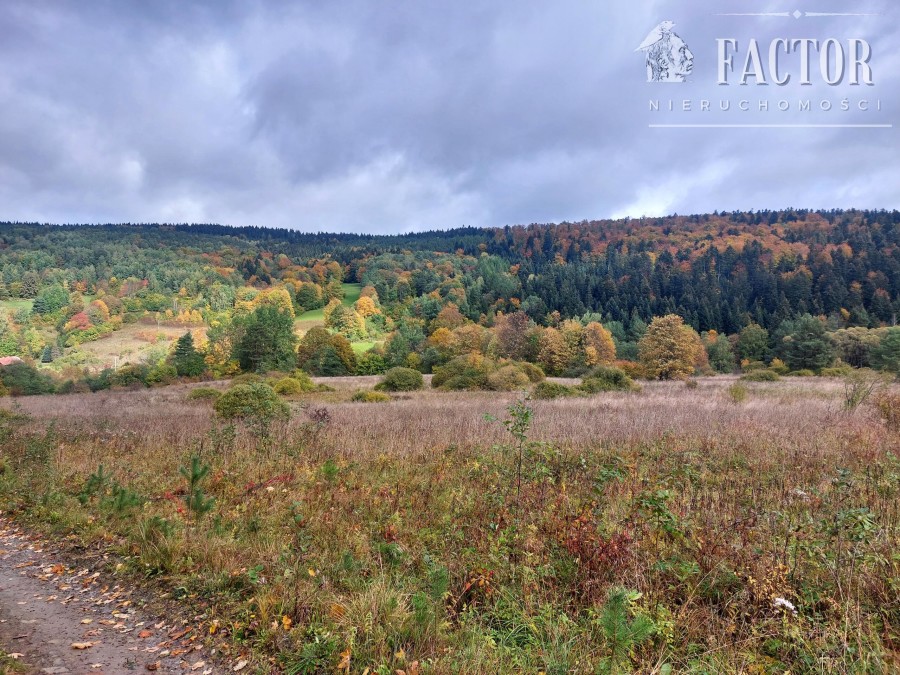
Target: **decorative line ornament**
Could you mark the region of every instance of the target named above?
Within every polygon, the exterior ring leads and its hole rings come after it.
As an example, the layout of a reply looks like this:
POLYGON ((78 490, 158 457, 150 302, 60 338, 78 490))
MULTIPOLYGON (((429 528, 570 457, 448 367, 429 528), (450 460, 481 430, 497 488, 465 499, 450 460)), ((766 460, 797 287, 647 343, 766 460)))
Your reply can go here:
POLYGON ((798 20, 802 18, 839 17, 858 17, 881 16, 877 13, 830 12, 803 12, 799 10, 791 12, 773 12, 739 13, 735 12, 729 13, 718 13, 714 16, 745 17, 771 17, 788 18, 792 17, 798 20))

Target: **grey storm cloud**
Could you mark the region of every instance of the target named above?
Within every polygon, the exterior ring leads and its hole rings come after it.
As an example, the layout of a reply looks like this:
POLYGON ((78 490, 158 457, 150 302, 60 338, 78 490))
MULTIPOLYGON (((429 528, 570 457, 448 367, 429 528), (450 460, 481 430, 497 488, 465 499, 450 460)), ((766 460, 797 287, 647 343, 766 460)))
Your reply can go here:
MULTIPOLYGON (((820 0, 816 12, 871 14, 879 16, 717 16, 727 12, 779 13, 811 10, 809 4, 780 0, 716 3, 698 0, 585 0, 453 3, 434 0, 299 2, 145 2, 40 2, 6 0, 0 8, 0 219, 58 222, 213 222, 316 230, 382 232, 754 208, 900 208, 900 149, 895 128, 715 129, 650 128, 649 124, 845 124, 896 123, 900 105, 900 11, 891 0, 820 0), (716 38, 757 39, 764 48, 775 38, 864 38, 872 45, 875 86, 717 86, 716 38), (647 83, 644 54, 634 50, 662 20, 669 20, 695 56, 695 69, 685 83, 647 83), (716 112, 720 99, 749 101, 751 111, 716 112), (880 101, 881 110, 859 111, 860 100, 880 101), (813 101, 810 113, 796 110, 801 98, 813 101), (835 110, 817 109, 822 100, 833 101, 835 110), (842 98, 852 102, 851 111, 838 110, 842 98), (788 112, 776 110, 781 99, 792 104, 788 112)), ((796 65, 794 56, 784 58, 785 70, 796 65)))

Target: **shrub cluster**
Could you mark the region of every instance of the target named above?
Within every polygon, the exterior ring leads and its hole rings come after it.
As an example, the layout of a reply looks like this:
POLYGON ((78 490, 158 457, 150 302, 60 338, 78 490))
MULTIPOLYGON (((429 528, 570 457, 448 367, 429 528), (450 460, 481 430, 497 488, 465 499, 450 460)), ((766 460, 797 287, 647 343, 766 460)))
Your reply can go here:
POLYGON ((49 394, 54 392, 56 388, 54 381, 50 376, 25 363, 19 363, 0 368, 0 387, 11 395, 15 396, 49 394))
POLYGON ((496 391, 508 391, 521 390, 527 388, 531 383, 531 381, 523 370, 516 365, 509 364, 500 367, 488 375, 488 389, 496 391))
POLYGON ((534 398, 540 400, 549 400, 566 397, 578 396, 582 393, 572 387, 567 386, 554 382, 544 381, 537 384, 534 388, 531 395, 534 398))
POLYGON ((197 387, 190 392, 187 397, 187 400, 191 401, 204 400, 210 400, 214 401, 221 397, 222 393, 218 390, 208 387, 197 387))
POLYGON ((416 391, 422 389, 424 385, 424 380, 421 372, 410 368, 400 367, 395 367, 388 370, 384 375, 381 381, 375 388, 381 391, 401 392, 416 391))
POLYGON ((780 380, 780 377, 778 373, 772 370, 765 369, 763 370, 752 370, 744 374, 741 378, 741 380, 752 382, 772 382, 780 380))
POLYGON ((598 366, 592 370, 585 376, 580 384, 575 386, 568 386, 553 382, 544 381, 537 384, 532 391, 532 397, 537 399, 548 400, 565 397, 589 396, 598 393, 614 391, 640 391, 640 387, 621 369, 609 366, 598 366))
POLYGON ((214 406, 217 415, 223 419, 260 420, 271 421, 288 418, 290 414, 289 406, 282 400, 278 396, 274 389, 266 384, 259 383, 233 385, 226 393, 219 397, 214 406))
POLYGON ((823 377, 844 377, 850 375, 854 369, 845 364, 828 368, 823 368, 820 374, 823 377))
POLYGON ((525 388, 537 379, 542 379, 543 372, 535 366, 525 367, 522 363, 511 361, 496 361, 478 354, 469 354, 455 358, 446 364, 435 369, 432 387, 446 390, 470 390, 511 391, 525 388))
POLYGON ((262 376, 255 373, 246 373, 235 376, 231 381, 231 386, 233 387, 240 384, 260 384, 264 382, 264 378, 262 376))
POLYGON ((308 374, 304 371, 298 370, 291 376, 280 378, 272 385, 276 393, 283 396, 293 396, 308 392, 315 391, 317 388, 308 374))
POLYGON ((585 375, 579 388, 588 393, 597 393, 609 391, 633 391, 639 389, 630 376, 625 373, 622 369, 616 367, 604 366, 598 366, 585 375))
POLYGON ((539 383, 545 380, 546 376, 543 370, 538 366, 526 361, 521 361, 515 363, 525 374, 531 383, 539 383))
POLYGON ((614 363, 614 366, 623 372, 628 376, 634 380, 637 379, 642 379, 647 377, 647 373, 643 366, 639 362, 620 360, 614 363))
POLYGON ((392 400, 389 395, 379 391, 371 391, 362 390, 355 392, 351 398, 351 401, 365 403, 384 403, 389 402, 392 400))

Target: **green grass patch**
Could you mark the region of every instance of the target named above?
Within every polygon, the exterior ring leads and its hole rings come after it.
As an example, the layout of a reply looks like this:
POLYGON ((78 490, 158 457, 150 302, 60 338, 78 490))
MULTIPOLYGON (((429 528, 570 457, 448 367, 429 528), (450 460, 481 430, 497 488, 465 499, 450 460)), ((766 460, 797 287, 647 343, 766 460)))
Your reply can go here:
POLYGON ((22 309, 31 310, 33 306, 33 300, 29 299, 12 299, 8 300, 0 301, 0 311, 11 312, 16 312, 22 309))
MULTIPOLYGON (((296 328, 303 330, 307 330, 310 328, 324 323, 324 308, 320 308, 305 312, 298 317, 296 321, 296 328)), ((346 307, 350 307, 354 305, 361 295, 362 285, 358 284, 344 283, 342 287, 345 295, 341 303, 346 307)))
POLYGON ((362 354, 381 344, 379 341, 359 341, 351 343, 351 346, 353 350, 357 355, 362 354))
POLYGON ((348 307, 354 305, 361 295, 362 285, 360 284, 343 283, 342 286, 345 296, 342 302, 343 305, 348 307))

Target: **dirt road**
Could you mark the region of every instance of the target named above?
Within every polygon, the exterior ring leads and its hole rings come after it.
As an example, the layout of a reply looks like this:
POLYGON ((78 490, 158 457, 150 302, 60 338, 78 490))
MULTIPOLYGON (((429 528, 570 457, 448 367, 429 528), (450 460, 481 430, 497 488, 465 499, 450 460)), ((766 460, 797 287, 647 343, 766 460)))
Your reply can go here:
MULTIPOLYGON (((202 637, 193 626, 169 619, 150 616, 140 608, 141 602, 131 589, 124 588, 101 574, 102 558, 94 565, 69 567, 56 551, 0 515, 0 646, 8 654, 9 672, 84 675, 114 675, 137 672, 213 674, 244 671, 246 663, 216 664, 201 645, 202 637)), ((0 664, 0 674, 8 667, 0 664)))

